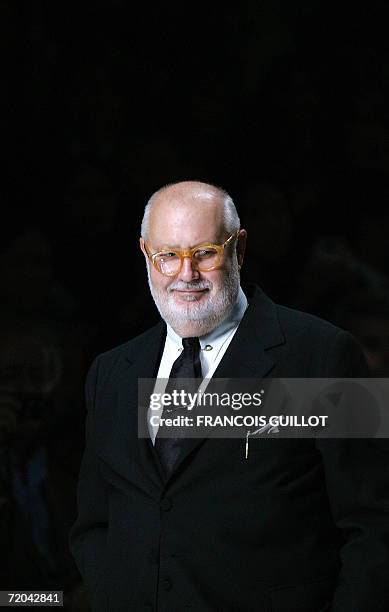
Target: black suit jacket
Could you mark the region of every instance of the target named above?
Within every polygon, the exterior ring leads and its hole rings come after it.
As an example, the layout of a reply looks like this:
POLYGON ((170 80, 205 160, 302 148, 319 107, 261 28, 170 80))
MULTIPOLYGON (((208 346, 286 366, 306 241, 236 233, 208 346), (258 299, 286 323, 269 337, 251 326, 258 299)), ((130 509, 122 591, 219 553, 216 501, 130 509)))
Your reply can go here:
MULTIPOLYGON (((389 480, 386 444, 379 440, 251 439, 249 459, 244 459, 244 439, 195 439, 188 445, 172 476, 165 482, 151 441, 137 438, 137 377, 152 377, 158 365, 166 331, 164 322, 134 339, 98 357, 91 366, 86 385, 88 409, 86 447, 79 480, 79 515, 71 534, 71 547, 89 594, 93 610, 120 612, 155 610, 159 612, 321 612, 381 612, 389 610, 389 480)), ((365 373, 361 352, 349 334, 318 318, 273 304, 257 287, 249 298, 249 307, 214 377, 351 377, 365 373)))

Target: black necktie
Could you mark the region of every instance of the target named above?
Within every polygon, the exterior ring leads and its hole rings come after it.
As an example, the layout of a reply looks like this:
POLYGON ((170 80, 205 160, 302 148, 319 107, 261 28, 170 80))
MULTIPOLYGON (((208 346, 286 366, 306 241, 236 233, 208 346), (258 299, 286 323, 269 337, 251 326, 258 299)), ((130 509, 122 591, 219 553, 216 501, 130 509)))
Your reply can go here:
MULTIPOLYGON (((173 364, 165 392, 170 394, 175 390, 179 391, 194 392, 197 388, 199 383, 193 389, 193 379, 202 379, 200 355, 200 345, 198 337, 182 338, 183 351, 173 364), (192 379, 192 384, 183 380, 178 381, 175 379, 192 379)), ((162 437, 158 435, 160 430, 159 428, 155 442, 155 446, 167 476, 171 475, 185 441, 184 437, 162 437)), ((172 408, 164 406, 162 414, 163 418, 170 416, 172 417, 185 414, 185 407, 180 406, 172 408)))

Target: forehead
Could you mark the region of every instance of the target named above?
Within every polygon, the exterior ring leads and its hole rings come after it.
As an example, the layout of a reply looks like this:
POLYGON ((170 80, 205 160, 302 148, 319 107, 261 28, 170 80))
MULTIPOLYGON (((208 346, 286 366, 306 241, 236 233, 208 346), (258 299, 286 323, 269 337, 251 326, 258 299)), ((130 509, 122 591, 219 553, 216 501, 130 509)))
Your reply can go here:
POLYGON ((150 215, 149 234, 148 239, 151 244, 160 247, 166 245, 184 248, 196 245, 202 242, 219 242, 225 235, 223 219, 223 196, 214 190, 198 189, 185 190, 179 189, 165 190, 155 198, 150 215))

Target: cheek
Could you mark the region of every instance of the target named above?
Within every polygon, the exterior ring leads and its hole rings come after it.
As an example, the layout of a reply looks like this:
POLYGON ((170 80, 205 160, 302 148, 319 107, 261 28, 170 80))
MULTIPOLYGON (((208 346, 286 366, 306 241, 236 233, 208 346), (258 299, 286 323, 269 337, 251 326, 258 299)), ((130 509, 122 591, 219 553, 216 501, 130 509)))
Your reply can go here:
POLYGON ((153 266, 150 269, 150 274, 152 283, 155 288, 160 291, 165 291, 169 286, 172 282, 172 279, 165 277, 156 271, 153 266))
POLYGON ((213 290, 218 289, 222 286, 224 279, 226 275, 226 270, 220 269, 219 270, 211 271, 207 273, 204 273, 204 278, 205 278, 211 282, 213 286, 213 290))

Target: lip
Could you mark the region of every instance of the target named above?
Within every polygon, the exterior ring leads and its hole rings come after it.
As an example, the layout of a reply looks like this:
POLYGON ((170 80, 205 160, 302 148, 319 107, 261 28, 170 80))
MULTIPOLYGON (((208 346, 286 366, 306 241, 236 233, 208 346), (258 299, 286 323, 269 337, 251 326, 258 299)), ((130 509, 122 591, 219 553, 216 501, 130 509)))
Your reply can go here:
POLYGON ((198 290, 200 289, 184 290, 179 290, 175 289, 174 291, 173 289, 173 296, 174 294, 176 300, 180 302, 183 300, 186 302, 188 301, 184 298, 188 298, 190 297, 194 299, 197 301, 201 300, 203 296, 205 296, 207 292, 208 294, 209 289, 204 289, 198 290))
POLYGON ((179 290, 175 289, 174 291, 178 293, 203 293, 207 291, 208 291, 208 289, 204 289, 190 290, 179 290))

